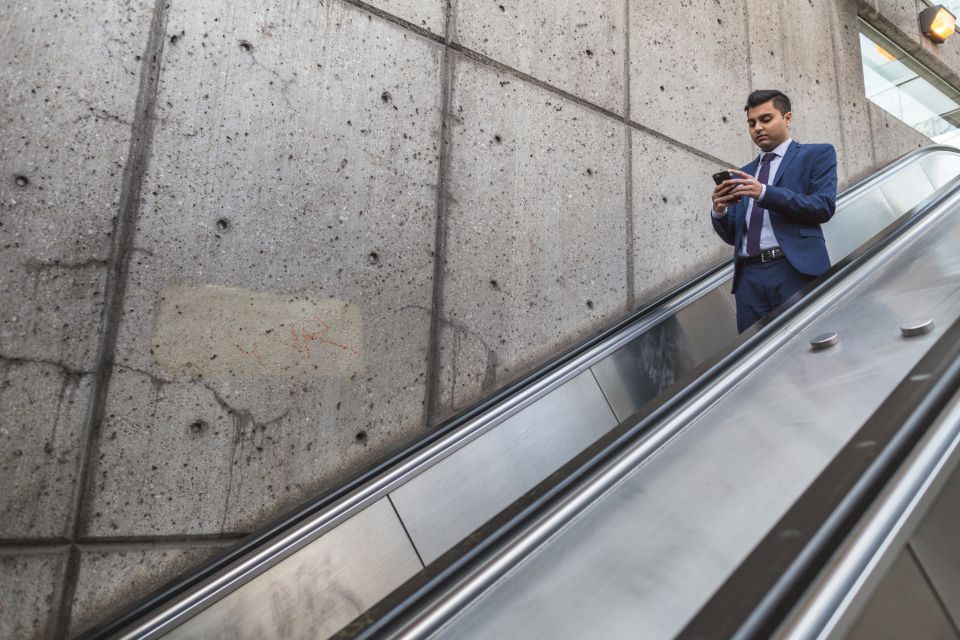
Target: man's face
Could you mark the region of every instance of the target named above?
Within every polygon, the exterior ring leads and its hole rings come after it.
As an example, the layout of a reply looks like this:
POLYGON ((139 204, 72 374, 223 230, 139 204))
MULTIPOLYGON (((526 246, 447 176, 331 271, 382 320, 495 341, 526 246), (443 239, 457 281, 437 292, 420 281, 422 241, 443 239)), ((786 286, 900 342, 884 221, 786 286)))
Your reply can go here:
POLYGON ((747 120, 750 134, 755 144, 762 150, 766 152, 774 149, 788 139, 789 135, 788 127, 792 120, 792 113, 781 114, 771 100, 747 110, 747 120))

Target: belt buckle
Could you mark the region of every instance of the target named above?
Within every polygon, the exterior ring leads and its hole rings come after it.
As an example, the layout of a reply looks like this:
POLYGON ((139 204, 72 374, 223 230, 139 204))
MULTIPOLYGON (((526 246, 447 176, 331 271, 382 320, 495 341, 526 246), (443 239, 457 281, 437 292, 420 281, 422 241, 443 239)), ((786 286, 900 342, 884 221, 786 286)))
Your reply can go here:
POLYGON ((768 249, 760 252, 760 259, 761 263, 765 263, 776 259, 776 249, 768 249))

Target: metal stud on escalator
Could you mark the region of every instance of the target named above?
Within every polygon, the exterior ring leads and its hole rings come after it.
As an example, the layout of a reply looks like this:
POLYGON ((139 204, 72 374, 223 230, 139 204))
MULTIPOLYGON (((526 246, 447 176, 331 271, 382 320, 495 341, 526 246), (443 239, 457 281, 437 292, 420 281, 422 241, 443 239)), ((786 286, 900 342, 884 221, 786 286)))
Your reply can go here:
POLYGON ((812 339, 810 343, 813 350, 818 351, 828 349, 836 345, 839 341, 838 334, 835 332, 829 332, 827 333, 821 334, 812 339))

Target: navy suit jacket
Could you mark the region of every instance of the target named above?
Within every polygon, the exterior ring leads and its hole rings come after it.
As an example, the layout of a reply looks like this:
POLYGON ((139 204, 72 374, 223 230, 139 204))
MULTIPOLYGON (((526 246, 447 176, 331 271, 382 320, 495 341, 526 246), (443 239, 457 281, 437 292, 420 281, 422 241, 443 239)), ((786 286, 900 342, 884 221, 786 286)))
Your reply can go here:
MULTIPOLYGON (((819 276, 829 268, 830 264, 821 226, 834 215, 837 190, 837 159, 834 147, 828 144, 801 144, 793 141, 788 147, 781 161, 773 182, 767 186, 760 205, 768 211, 773 232, 786 258, 797 271, 812 276, 819 276)), ((746 230, 746 216, 749 199, 744 198, 738 203, 727 208, 726 215, 719 217, 711 216, 715 230, 725 242, 734 246, 736 258, 746 230)), ((746 173, 756 176, 759 157, 741 169, 746 173)), ((733 287, 736 292, 741 270, 741 260, 736 259, 733 287)))

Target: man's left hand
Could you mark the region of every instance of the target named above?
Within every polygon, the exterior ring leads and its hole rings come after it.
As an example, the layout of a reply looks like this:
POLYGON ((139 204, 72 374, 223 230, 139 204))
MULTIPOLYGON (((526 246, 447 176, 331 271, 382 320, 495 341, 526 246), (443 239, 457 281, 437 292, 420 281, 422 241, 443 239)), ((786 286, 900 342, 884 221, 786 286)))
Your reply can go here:
POLYGON ((736 195, 755 199, 759 198, 763 190, 763 185, 755 178, 744 172, 736 169, 729 169, 730 173, 740 177, 736 179, 730 180, 729 183, 736 185, 730 195, 736 195))

